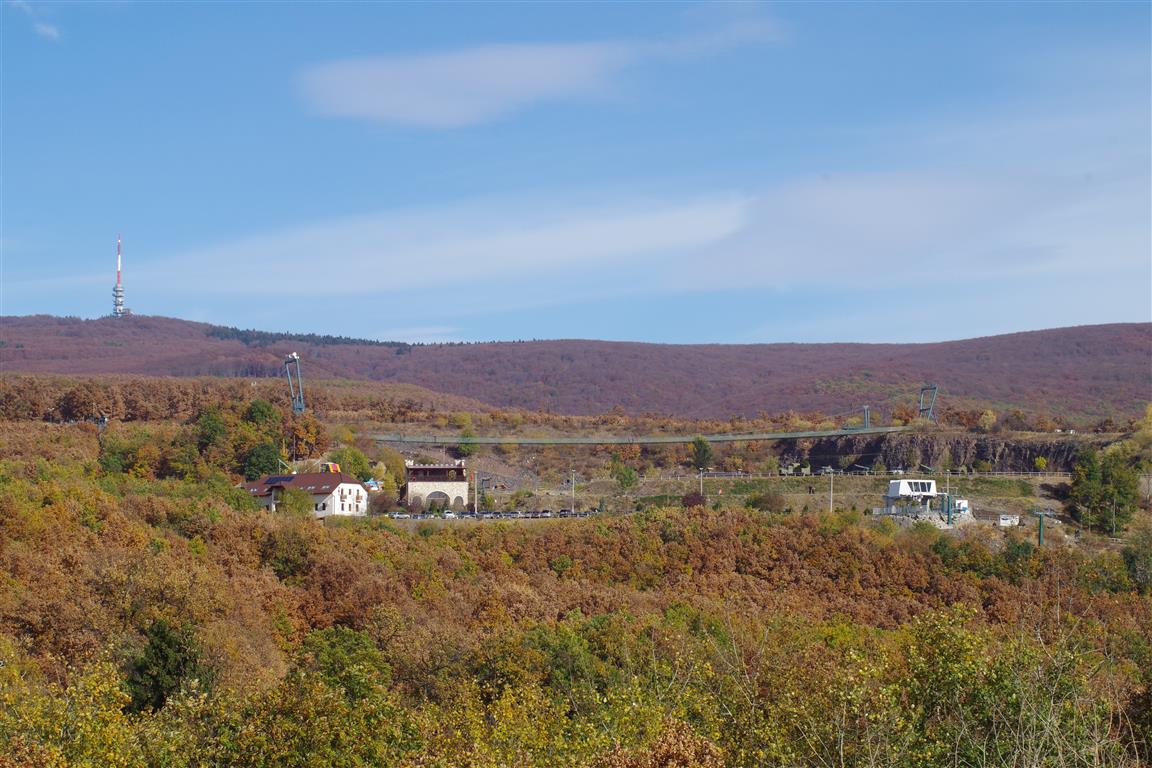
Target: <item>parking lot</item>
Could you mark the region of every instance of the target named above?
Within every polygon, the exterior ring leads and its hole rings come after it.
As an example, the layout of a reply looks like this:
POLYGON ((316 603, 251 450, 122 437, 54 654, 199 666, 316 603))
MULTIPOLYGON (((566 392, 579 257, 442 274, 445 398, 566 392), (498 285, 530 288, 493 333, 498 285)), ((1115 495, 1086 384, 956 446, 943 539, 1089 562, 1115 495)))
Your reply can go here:
POLYGON ((596 513, 592 511, 574 511, 567 509, 561 509, 557 511, 546 509, 535 511, 513 511, 472 513, 468 512, 449 512, 434 514, 413 514, 400 512, 389 514, 389 518, 399 520, 497 520, 583 518, 596 513))

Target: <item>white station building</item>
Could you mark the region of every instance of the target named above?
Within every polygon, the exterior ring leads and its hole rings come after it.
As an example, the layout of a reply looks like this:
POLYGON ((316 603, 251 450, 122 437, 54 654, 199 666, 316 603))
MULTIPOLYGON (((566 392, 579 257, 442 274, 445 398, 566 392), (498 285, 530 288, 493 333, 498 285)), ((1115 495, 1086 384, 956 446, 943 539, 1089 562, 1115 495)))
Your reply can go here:
POLYGON ((941 527, 972 521, 972 511, 968 500, 938 493, 936 480, 912 479, 898 479, 889 481, 884 508, 872 511, 877 514, 909 516, 915 519, 925 519, 941 527), (936 507, 935 502, 940 499, 940 505, 936 507))
POLYGON ((929 503, 937 497, 936 481, 932 480, 900 479, 889 481, 888 490, 886 494, 886 500, 889 506, 897 506, 903 504, 913 504, 922 505, 929 503))

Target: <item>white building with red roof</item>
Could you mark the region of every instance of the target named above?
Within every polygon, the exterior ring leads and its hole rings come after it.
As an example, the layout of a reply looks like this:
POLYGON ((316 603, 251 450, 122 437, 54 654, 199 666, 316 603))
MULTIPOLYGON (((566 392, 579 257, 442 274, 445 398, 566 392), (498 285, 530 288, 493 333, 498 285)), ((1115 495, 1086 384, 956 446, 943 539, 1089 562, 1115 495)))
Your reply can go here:
POLYGON ((356 477, 339 471, 325 471, 295 474, 273 475, 240 485, 268 511, 275 511, 287 488, 302 491, 312 496, 314 517, 321 518, 333 515, 365 516, 368 510, 368 491, 356 477))

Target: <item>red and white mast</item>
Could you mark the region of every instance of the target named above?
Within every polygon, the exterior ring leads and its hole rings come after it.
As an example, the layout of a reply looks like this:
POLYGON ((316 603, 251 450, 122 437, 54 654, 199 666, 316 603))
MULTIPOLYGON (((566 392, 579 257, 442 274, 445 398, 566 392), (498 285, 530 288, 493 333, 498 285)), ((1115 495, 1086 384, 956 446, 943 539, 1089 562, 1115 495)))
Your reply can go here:
POLYGON ((121 270, 122 262, 122 248, 121 237, 118 233, 117 240, 117 259, 116 282, 113 292, 114 303, 112 316, 119 317, 129 314, 129 310, 124 306, 124 290, 122 284, 121 270))

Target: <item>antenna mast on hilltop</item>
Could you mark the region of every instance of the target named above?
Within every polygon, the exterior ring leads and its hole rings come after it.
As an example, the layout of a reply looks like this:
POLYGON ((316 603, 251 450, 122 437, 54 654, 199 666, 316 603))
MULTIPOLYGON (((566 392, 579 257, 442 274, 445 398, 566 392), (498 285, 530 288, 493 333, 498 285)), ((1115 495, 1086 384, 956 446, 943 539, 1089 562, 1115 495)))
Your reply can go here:
POLYGON ((120 317, 130 314, 130 310, 125 307, 124 302, 124 290, 122 285, 121 270, 122 253, 121 248, 121 237, 118 233, 117 240, 117 258, 116 283, 113 292, 113 316, 120 317))

